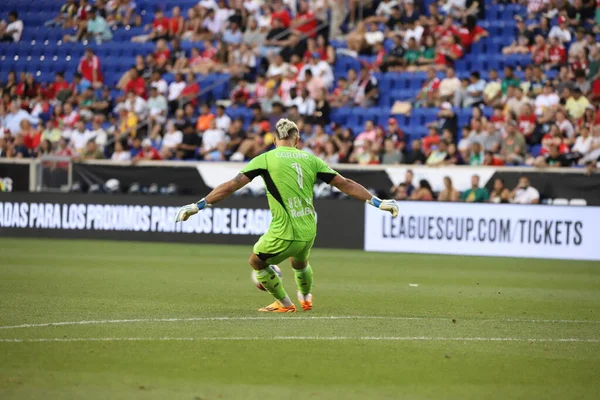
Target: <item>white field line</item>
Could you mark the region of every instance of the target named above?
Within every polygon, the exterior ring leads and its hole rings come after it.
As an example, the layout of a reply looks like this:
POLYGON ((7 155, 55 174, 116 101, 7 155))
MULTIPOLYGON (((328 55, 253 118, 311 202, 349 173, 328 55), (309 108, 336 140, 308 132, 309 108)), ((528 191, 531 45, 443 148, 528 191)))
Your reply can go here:
MULTIPOLYGON (((268 317, 264 316, 244 317, 203 317, 181 318, 150 318, 128 319, 98 320, 90 320, 25 324, 9 326, 0 326, 0 329, 36 328, 45 327, 64 326, 87 325, 124 324, 159 322, 184 322, 207 321, 258 321, 262 320, 277 321, 299 321, 322 320, 372 320, 405 321, 453 321, 456 320, 452 318, 436 317, 409 317, 375 316, 320 316, 294 317, 290 316, 282 317, 268 317)), ((474 322, 527 323, 550 324, 600 324, 600 320, 562 320, 558 319, 554 320, 534 319, 461 319, 457 319, 462 322, 474 322)))
POLYGON ((438 341, 467 342, 518 342, 541 343, 600 343, 600 339, 564 338, 525 338, 503 337, 436 337, 418 336, 412 337, 362 336, 358 337, 336 336, 287 336, 265 337, 246 336, 242 337, 130 337, 79 338, 44 338, 22 339, 0 339, 0 343, 24 343, 47 342, 121 342, 125 341, 138 342, 163 341, 195 341, 199 342, 206 341, 265 341, 274 340, 278 341, 295 340, 318 341, 429 341, 433 342, 438 341))

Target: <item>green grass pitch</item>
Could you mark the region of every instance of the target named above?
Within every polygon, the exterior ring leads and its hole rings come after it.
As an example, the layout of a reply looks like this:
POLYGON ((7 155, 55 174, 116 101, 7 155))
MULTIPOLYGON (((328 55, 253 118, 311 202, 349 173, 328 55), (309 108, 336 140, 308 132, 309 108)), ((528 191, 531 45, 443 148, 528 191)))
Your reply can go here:
MULTIPOLYGON (((266 315, 255 310, 271 302, 270 296, 252 287, 247 260, 251 247, 114 242, 4 239, 0 239, 0 399, 396 399, 597 399, 600 392, 600 263, 589 262, 375 253, 315 249, 311 260, 315 273, 315 309, 309 313, 266 315)), ((282 265, 285 286, 295 299, 294 279, 288 265, 282 265)))

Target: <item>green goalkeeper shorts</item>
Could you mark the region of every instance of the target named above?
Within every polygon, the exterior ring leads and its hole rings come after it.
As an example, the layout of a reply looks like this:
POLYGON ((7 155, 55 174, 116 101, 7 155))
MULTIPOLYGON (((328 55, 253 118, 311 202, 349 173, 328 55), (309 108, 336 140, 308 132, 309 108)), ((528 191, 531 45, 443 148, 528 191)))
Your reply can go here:
POLYGON ((277 265, 286 259, 290 257, 297 261, 303 262, 308 260, 311 249, 314 243, 314 239, 310 241, 292 241, 276 238, 272 236, 267 232, 260 238, 254 246, 253 252, 263 261, 269 264, 277 265))

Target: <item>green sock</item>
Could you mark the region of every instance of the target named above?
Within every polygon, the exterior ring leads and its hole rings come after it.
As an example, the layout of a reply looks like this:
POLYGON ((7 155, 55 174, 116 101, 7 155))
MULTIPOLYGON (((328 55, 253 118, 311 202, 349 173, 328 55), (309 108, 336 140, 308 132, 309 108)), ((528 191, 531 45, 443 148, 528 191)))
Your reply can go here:
POLYGON ((297 284, 298 289, 302 295, 307 295, 312 291, 313 283, 313 272, 309 263, 304 269, 298 270, 294 269, 295 276, 295 280, 297 284))
POLYGON ((278 300, 282 300, 286 298, 287 295, 280 278, 270 266, 266 268, 261 270, 255 270, 254 273, 257 279, 267 291, 272 295, 278 300))

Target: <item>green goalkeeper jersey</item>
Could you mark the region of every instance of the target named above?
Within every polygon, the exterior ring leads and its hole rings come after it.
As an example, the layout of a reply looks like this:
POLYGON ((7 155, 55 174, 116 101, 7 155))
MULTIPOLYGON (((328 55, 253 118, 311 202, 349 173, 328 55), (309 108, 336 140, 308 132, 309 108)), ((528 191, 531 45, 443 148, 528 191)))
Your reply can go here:
POLYGON ((310 241, 316 237, 316 224, 315 211, 313 203, 313 188, 317 178, 329 184, 337 173, 333 170, 322 160, 306 152, 290 147, 280 147, 256 157, 240 172, 251 180, 258 176, 262 176, 267 190, 267 198, 272 215, 272 219, 269 229, 269 234, 277 238, 287 240, 310 241))

